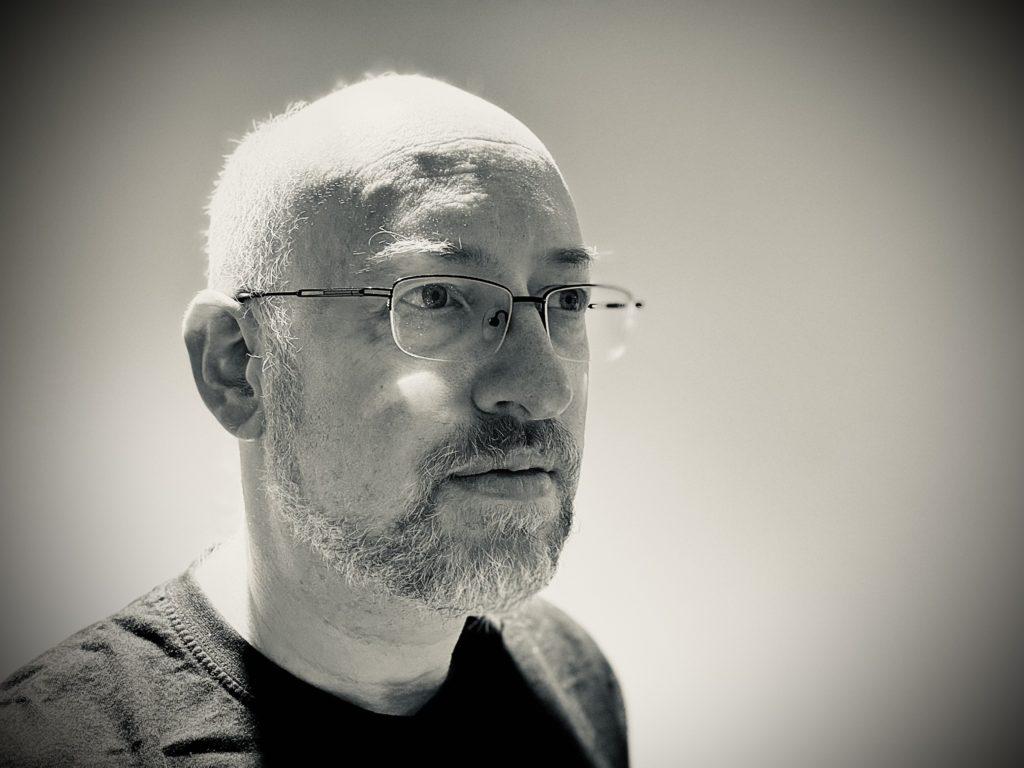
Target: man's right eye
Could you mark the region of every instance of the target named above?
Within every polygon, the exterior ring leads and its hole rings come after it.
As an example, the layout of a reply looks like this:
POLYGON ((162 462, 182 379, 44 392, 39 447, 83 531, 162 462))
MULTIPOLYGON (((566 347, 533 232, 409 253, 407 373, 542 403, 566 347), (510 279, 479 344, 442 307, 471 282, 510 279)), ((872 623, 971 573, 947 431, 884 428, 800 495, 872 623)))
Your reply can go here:
POLYGON ((416 309, 434 311, 457 308, 464 305, 464 302, 456 289, 452 286, 439 283, 429 283, 412 288, 401 297, 402 302, 416 309))
POLYGON ((430 309, 436 309, 444 307, 448 302, 449 298, 447 289, 443 285, 437 284, 429 284, 421 287, 418 293, 418 302, 423 308, 430 309))

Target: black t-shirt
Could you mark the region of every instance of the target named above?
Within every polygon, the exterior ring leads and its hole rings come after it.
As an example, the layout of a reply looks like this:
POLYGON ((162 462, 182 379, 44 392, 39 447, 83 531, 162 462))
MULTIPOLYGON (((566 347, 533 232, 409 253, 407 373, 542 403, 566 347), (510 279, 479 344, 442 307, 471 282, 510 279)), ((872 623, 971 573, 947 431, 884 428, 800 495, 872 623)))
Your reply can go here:
POLYGON ((621 759, 605 760, 581 742, 577 725, 545 696, 511 653, 501 630, 488 619, 468 619, 454 652, 448 677, 435 696, 414 716, 390 716, 368 711, 298 679, 269 660, 234 632, 206 600, 189 570, 116 614, 78 633, 11 676, 0 689, 0 765, 274 766, 279 765, 558 765, 625 764, 623 720, 621 759))

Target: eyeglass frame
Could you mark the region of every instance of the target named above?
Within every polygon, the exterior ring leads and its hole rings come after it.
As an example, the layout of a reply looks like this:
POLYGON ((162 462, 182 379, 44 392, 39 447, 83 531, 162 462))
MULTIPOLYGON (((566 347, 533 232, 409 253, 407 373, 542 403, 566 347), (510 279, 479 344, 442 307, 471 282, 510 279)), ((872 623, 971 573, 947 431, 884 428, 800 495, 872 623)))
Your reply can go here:
POLYGON ((234 299, 242 303, 256 298, 293 296, 300 298, 386 298, 391 324, 392 336, 396 346, 405 354, 418 359, 435 360, 432 358, 416 355, 402 348, 397 339, 394 326, 392 299, 396 288, 403 282, 425 278, 453 278, 466 279, 502 288, 511 298, 512 304, 506 324, 506 332, 501 341, 488 356, 498 353, 507 337, 507 328, 511 325, 512 312, 516 303, 532 303, 543 308, 539 313, 550 344, 554 345, 548 321, 548 297, 558 291, 575 288, 609 288, 623 292, 628 298, 627 303, 617 308, 640 309, 645 305, 625 288, 603 283, 576 283, 553 286, 538 296, 526 295, 517 296, 506 286, 497 282, 469 275, 443 274, 406 275, 394 281, 390 288, 368 286, 359 288, 307 288, 294 291, 254 291, 240 290, 233 295, 234 299))

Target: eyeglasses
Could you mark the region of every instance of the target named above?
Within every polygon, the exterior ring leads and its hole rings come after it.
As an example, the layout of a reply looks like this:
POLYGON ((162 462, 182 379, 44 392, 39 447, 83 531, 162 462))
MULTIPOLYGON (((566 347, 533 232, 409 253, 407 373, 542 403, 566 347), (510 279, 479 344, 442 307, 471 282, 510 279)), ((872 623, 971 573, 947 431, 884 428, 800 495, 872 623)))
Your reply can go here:
POLYGON ((392 332, 396 345, 408 355, 427 360, 452 362, 479 359, 495 354, 506 338, 514 303, 531 303, 536 306, 555 354, 564 360, 586 362, 596 355, 610 360, 623 355, 627 335, 635 324, 637 311, 644 305, 623 288, 598 284, 576 284, 551 287, 538 296, 516 296, 505 286, 488 280, 460 275, 419 275, 400 278, 390 287, 302 289, 295 291, 239 291, 234 298, 241 302, 264 297, 285 296, 316 298, 377 297, 387 299, 392 332))

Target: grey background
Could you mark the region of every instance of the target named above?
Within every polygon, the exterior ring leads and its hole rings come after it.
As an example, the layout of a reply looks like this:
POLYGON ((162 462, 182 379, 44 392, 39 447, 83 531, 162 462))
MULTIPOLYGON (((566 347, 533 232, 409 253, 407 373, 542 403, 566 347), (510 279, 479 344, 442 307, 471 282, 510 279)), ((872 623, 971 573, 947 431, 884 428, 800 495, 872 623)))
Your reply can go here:
POLYGON ((1020 617, 1024 360, 1019 75, 1011 17, 962 7, 765 3, 345 2, 52 6, 8 24, 3 54, 3 226, 0 675, 175 573, 240 519, 236 449, 195 396, 179 334, 180 314, 204 280, 203 207, 223 156, 256 119, 375 70, 423 71, 499 103, 533 128, 557 157, 574 193, 588 240, 609 255, 597 274, 630 285, 648 302, 640 332, 622 364, 594 370, 578 528, 550 594, 598 637, 626 687, 635 764, 722 766, 982 765, 1006 754, 1021 713, 1020 617))

